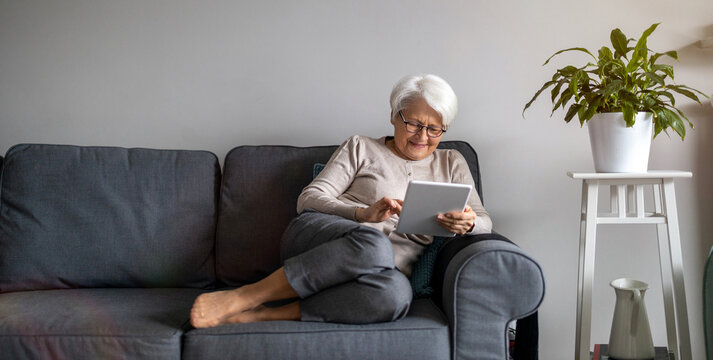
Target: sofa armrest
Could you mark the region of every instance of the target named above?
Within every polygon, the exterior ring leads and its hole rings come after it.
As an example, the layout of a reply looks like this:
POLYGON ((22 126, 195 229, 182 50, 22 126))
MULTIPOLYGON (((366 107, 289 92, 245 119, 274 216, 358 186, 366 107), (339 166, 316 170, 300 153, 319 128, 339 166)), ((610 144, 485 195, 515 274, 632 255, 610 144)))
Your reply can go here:
POLYGON ((2 176, 2 169, 4 157, 0 156, 0 192, 2 189, 2 180, 1 182, 2 176))
POLYGON ((450 325, 452 359, 494 359, 503 360, 508 358, 507 326, 512 320, 519 319, 536 312, 544 297, 544 276, 540 265, 514 244, 501 235, 495 233, 454 238, 444 245, 439 253, 433 273, 434 300, 446 314, 450 325))

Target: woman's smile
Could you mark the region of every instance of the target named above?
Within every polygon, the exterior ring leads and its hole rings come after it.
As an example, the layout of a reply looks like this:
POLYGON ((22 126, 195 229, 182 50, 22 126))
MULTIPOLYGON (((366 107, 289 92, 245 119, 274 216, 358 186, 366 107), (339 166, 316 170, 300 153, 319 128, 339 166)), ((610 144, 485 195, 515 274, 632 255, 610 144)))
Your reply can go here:
POLYGON ((416 148, 417 149, 424 149, 429 145, 427 144, 415 143, 411 141, 409 142, 411 146, 416 148))

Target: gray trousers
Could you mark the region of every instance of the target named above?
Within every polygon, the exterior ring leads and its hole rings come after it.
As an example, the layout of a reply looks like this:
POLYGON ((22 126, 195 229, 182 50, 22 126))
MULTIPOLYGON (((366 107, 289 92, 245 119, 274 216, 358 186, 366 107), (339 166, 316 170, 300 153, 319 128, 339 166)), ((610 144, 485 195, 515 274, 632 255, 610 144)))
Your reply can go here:
POLYGON ((340 217, 312 211, 307 211, 295 218, 288 226, 281 240, 281 256, 288 281, 301 299, 301 320, 358 324, 393 321, 404 317, 408 311, 412 297, 410 282, 405 275, 395 268, 391 241, 380 231, 340 217))

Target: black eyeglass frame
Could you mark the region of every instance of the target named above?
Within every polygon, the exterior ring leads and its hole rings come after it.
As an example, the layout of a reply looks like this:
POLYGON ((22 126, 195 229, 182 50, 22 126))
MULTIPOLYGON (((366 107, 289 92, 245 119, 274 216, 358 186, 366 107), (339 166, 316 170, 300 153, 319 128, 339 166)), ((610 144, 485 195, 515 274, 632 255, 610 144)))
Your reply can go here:
POLYGON ((406 121, 401 111, 398 111, 399 114, 402 120, 405 125, 407 132, 416 134, 421 132, 422 128, 426 128, 426 133, 428 137, 433 138, 437 138, 442 136, 446 131, 445 129, 438 127, 430 126, 426 126, 419 123, 418 122, 406 121), (428 132, 432 130, 440 131, 438 135, 434 136, 428 132), (409 125, 418 127, 418 130, 414 131, 409 130, 409 125))

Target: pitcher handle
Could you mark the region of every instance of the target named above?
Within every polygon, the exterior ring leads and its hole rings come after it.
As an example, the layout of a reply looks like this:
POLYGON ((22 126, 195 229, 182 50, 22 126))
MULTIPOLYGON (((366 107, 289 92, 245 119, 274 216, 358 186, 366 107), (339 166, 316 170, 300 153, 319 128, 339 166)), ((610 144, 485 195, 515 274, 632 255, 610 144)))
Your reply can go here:
POLYGON ((639 289, 633 289, 633 302, 632 315, 631 320, 630 333, 632 337, 636 337, 638 330, 638 322, 640 306, 642 299, 641 293, 639 289))

